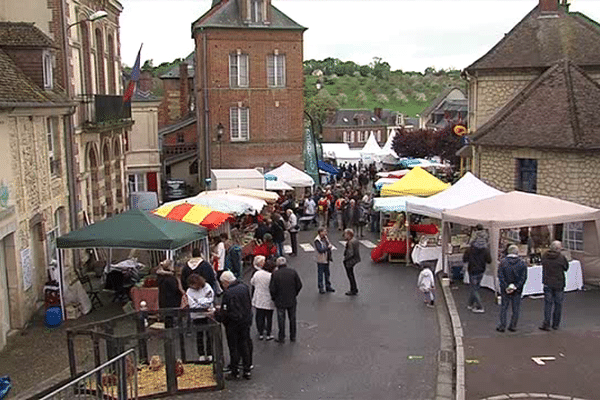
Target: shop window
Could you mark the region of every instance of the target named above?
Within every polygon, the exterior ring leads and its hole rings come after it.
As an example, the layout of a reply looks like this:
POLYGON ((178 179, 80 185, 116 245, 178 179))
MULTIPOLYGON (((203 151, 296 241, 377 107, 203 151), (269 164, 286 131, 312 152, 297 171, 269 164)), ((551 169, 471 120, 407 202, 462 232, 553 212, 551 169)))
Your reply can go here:
POLYGON ((537 159, 516 159, 516 175, 515 190, 532 193, 537 193, 537 159))
POLYGON ((249 141, 249 109, 247 108, 235 107, 230 109, 230 137, 231 141, 249 141))
POLYGON ((248 68, 248 54, 230 54, 229 57, 230 87, 234 88, 243 87, 249 87, 248 68))
POLYGON ((129 174, 128 177, 128 187, 129 193, 142 191, 146 191, 146 181, 145 176, 142 172, 142 174, 129 174))
POLYGON ((285 87, 285 77, 286 73, 285 68, 286 63, 285 60, 285 55, 279 54, 272 54, 267 56, 267 79, 269 87, 285 87))
POLYGON ((570 223, 564 224, 562 241, 565 249, 572 250, 583 251, 583 222, 579 222, 575 223, 570 223))

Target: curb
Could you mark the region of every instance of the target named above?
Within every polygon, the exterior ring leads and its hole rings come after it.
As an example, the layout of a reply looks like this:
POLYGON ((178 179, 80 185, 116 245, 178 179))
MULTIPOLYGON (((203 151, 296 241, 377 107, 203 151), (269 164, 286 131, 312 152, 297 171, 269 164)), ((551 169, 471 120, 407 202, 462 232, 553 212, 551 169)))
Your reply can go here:
MULTIPOLYGON (((445 303, 450 317, 452 338, 453 340, 455 359, 455 375, 454 388, 455 400, 465 400, 465 367, 464 358, 463 333, 459 315, 450 289, 449 278, 441 278, 441 286, 444 296, 445 303)), ((442 328, 442 323, 440 319, 440 328, 442 328)), ((438 373, 438 384, 440 378, 438 373)), ((444 336, 442 332, 442 337, 444 336)))

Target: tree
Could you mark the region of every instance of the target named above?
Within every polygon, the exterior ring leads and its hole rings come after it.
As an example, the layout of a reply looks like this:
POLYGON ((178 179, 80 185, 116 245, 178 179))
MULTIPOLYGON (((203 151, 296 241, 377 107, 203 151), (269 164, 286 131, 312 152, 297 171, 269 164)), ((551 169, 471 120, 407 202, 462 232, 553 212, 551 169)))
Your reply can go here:
POLYGON ((321 89, 316 95, 306 100, 306 111, 318 125, 317 129, 319 134, 322 133, 322 126, 325 122, 329 111, 335 111, 339 106, 337 101, 326 89, 321 89))
POLYGON ((397 154, 402 157, 421 158, 428 158, 438 156, 444 161, 450 162, 455 170, 459 162, 459 157, 456 156, 456 152, 461 148, 462 144, 461 137, 454 134, 454 128, 455 124, 449 124, 444 130, 421 129, 410 131, 402 129, 396 134, 392 143, 392 147, 397 154))

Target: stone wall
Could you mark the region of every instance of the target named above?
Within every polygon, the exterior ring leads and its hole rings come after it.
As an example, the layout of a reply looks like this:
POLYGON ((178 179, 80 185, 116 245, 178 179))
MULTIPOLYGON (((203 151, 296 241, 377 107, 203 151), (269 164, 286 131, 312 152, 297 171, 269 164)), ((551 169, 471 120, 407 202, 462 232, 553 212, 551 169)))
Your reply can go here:
POLYGON ((600 152, 595 151, 578 152, 526 149, 512 149, 492 147, 478 147, 476 159, 476 170, 480 179, 498 189, 504 191, 511 191, 515 189, 516 167, 516 159, 525 158, 538 160, 537 171, 537 194, 555 197, 600 209, 600 183, 595 176, 600 167, 600 152))
POLYGON ((480 75, 471 77, 469 84, 469 125, 473 132, 490 120, 495 114, 511 100, 539 75, 534 73, 527 74, 519 73, 498 73, 494 75, 480 75))

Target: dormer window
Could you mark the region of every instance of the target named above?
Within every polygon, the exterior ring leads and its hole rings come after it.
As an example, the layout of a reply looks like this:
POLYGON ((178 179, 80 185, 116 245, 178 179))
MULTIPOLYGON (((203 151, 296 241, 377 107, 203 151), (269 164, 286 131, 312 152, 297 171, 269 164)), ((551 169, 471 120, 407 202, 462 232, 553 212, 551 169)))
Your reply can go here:
POLYGON ((263 0, 251 0, 251 21, 254 23, 262 23, 264 19, 263 16, 263 0))
POLYGON ((44 51, 42 56, 43 66, 43 81, 45 89, 53 89, 53 58, 51 53, 47 51, 44 51))

